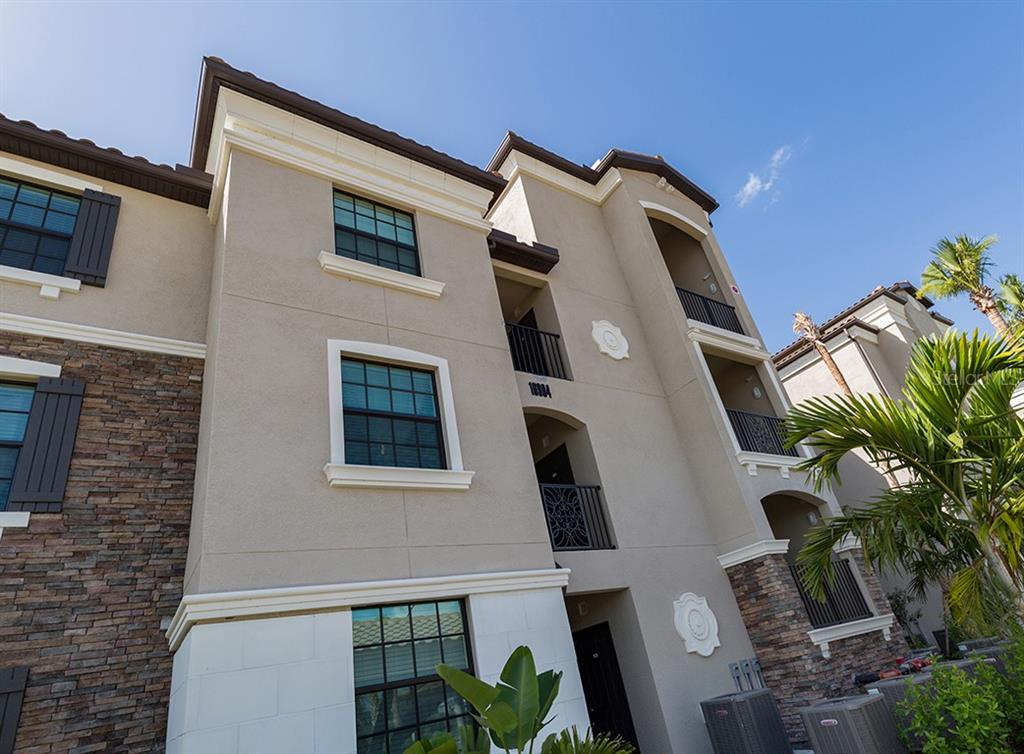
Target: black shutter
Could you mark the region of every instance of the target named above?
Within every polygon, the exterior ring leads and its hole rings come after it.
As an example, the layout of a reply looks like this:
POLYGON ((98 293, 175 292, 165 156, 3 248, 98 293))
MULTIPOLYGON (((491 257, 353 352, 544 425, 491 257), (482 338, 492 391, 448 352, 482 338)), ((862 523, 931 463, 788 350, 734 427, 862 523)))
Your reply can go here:
POLYGON ((83 195, 65 267, 65 275, 79 279, 88 285, 104 286, 106 279, 121 199, 116 196, 86 189, 83 195))
POLYGON ((24 667, 0 668, 0 754, 13 754, 16 731, 18 724, 28 673, 28 668, 24 667))
POLYGON ((65 490, 84 392, 84 382, 72 379, 40 377, 34 395, 23 444, 18 456, 11 485, 7 507, 9 511, 60 512, 65 490))

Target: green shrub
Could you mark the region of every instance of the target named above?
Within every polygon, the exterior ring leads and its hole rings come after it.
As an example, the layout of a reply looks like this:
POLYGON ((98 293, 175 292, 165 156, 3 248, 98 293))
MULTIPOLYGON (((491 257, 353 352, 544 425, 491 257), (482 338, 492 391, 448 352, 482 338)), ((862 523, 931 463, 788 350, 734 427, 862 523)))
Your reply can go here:
POLYGON ((557 734, 552 734, 547 737, 542 745, 541 754, 634 754, 635 748, 630 744, 617 737, 611 738, 602 734, 593 738, 589 732, 581 739, 575 726, 568 730, 564 730, 557 734))
POLYGON ((1004 694, 1004 684, 990 665, 978 663, 971 675, 956 667, 937 667, 928 683, 917 685, 908 679, 906 698, 898 705, 898 711, 909 720, 909 728, 902 732, 905 742, 916 740, 922 747, 923 754, 1010 754, 1008 722, 1000 703, 1004 694))
POLYGON ((1024 630, 1017 628, 1012 636, 1010 648, 1004 656, 1005 676, 1002 680, 999 701, 1008 724, 1012 749, 1016 752, 1024 752, 1024 630))

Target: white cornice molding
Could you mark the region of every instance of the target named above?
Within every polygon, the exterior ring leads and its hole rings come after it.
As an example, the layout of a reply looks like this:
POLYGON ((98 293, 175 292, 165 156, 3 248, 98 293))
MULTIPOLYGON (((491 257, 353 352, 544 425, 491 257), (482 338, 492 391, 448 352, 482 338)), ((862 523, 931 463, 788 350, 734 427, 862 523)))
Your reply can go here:
POLYGON ((718 556, 718 560, 723 570, 770 554, 784 554, 788 552, 790 540, 763 540, 737 549, 725 554, 718 556))
POLYGON ((61 365, 0 355, 0 377, 36 379, 40 377, 59 377, 61 373, 61 365))
POLYGON ((520 175, 527 175, 597 205, 602 205, 622 182, 622 177, 617 168, 609 169, 596 185, 571 175, 533 157, 516 150, 512 150, 499 168, 499 172, 511 186, 520 175))
POLYGON ((96 191, 102 191, 103 185, 83 180, 75 176, 68 175, 34 164, 0 155, 0 172, 17 178, 21 178, 53 188, 62 189, 75 193, 81 193, 88 189, 96 191))
POLYGON ((204 622, 304 612, 337 610, 361 605, 394 602, 421 601, 502 592, 567 587, 570 571, 567 569, 539 569, 522 571, 455 575, 265 589, 185 595, 180 602, 166 635, 172 651, 176 650, 193 624, 204 622))
POLYGON ((886 642, 891 640, 891 631, 894 621, 894 614, 886 614, 819 629, 809 630, 807 634, 813 644, 819 647, 823 658, 827 659, 831 657, 830 643, 876 631, 881 631, 886 642))
POLYGON ((445 283, 390 269, 342 256, 333 252, 321 250, 317 258, 321 270, 347 279, 360 281, 431 298, 439 298, 444 290, 445 283))
POLYGON ((323 471, 331 487, 436 490, 460 491, 469 489, 475 472, 464 470, 370 466, 366 465, 328 463, 324 467, 323 471))
POLYGON ((57 300, 62 292, 79 293, 81 288, 81 280, 14 267, 0 264, 0 282, 14 283, 38 287, 40 297, 52 300, 57 300))
POLYGON ((2 535, 4 528, 24 528, 29 525, 30 517, 30 512, 24 511, 0 511, 0 538, 2 535))
POLYGON ((755 362, 762 362, 771 360, 771 355, 757 339, 687 318, 687 335, 692 341, 745 357, 755 362))
POLYGON ((215 222, 222 201, 229 157, 232 149, 240 149, 305 172, 325 178, 352 190, 396 205, 426 212, 486 232, 492 227, 484 218, 493 194, 486 189, 431 167, 222 87, 219 92, 206 170, 215 176, 210 205, 210 219, 215 222))
POLYGON ((205 344, 73 323, 50 320, 0 311, 0 331, 16 332, 21 334, 69 340, 130 350, 164 354, 201 359, 205 358, 206 348, 205 344))

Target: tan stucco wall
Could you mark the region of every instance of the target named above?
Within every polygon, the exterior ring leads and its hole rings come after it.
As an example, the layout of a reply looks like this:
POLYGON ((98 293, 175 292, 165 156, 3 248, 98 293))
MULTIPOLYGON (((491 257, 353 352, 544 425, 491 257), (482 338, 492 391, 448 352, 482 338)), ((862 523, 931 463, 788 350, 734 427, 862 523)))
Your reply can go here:
POLYGON ((205 477, 199 485, 203 535, 186 588, 189 592, 547 567, 553 563, 483 231, 474 230, 419 212, 416 218, 424 274, 447 284, 442 298, 435 300, 324 274, 315 260, 320 249, 333 249, 330 182, 236 151, 231 158, 223 248, 217 248, 223 273, 215 283, 212 297, 219 314, 210 342, 213 392, 199 453, 205 477), (329 489, 320 469, 329 458, 327 339, 361 340, 410 348, 448 359, 465 467, 478 473, 468 492, 329 489))
POLYGON ((63 292, 57 301, 40 298, 38 286, 0 282, 0 310, 23 315, 195 342, 205 341, 207 305, 212 258, 213 231, 204 209, 113 183, 102 183, 96 179, 52 166, 18 158, 19 162, 102 185, 103 190, 122 198, 105 288, 83 285, 79 293, 63 292))

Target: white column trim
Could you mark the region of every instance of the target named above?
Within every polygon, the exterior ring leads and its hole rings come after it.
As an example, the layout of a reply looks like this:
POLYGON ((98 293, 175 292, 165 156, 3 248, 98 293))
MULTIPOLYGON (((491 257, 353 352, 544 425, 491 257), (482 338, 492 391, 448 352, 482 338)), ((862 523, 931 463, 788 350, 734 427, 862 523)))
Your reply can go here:
POLYGON ((780 540, 763 540, 737 549, 717 557, 723 569, 729 568, 770 554, 784 554, 788 552, 790 542, 789 538, 780 540))
POLYGON ((26 511, 0 511, 0 538, 2 535, 4 528, 26 528, 29 524, 30 516, 30 512, 26 511))
POLYGON ((890 613, 819 629, 815 629, 806 632, 813 644, 819 647, 823 658, 828 659, 831 655, 829 643, 876 631, 881 631, 886 642, 891 640, 891 631, 894 620, 894 615, 890 613))
POLYGON ((568 586, 569 569, 538 569, 523 571, 454 575, 390 580, 262 589, 186 595, 182 599, 166 634, 171 650, 175 651, 193 624, 202 622, 316 611, 320 612, 367 604, 391 602, 416 601, 490 593, 538 589, 568 586))
POLYGON ((131 350, 180 356, 203 359, 206 353, 206 344, 116 330, 69 322, 51 320, 5 312, 0 312, 0 330, 35 336, 63 339, 131 350))

